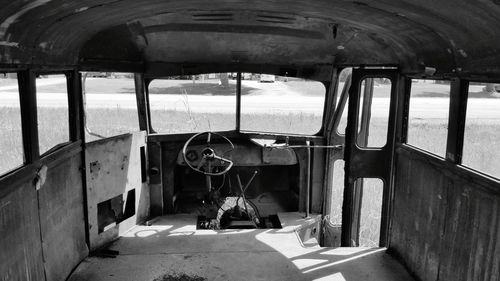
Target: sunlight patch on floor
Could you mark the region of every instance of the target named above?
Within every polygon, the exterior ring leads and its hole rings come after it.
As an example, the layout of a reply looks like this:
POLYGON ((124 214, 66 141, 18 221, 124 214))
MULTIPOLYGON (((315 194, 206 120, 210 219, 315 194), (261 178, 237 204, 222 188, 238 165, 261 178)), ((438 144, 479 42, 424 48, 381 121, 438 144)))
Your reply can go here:
POLYGON ((340 273, 336 273, 326 276, 316 279, 313 280, 315 281, 347 281, 342 274, 342 273, 338 272, 340 273))
POLYGON ((159 234, 172 228, 173 228, 173 225, 154 225, 150 226, 138 226, 133 228, 122 235, 122 237, 148 237, 159 234))
POLYGON ((309 273, 317 270, 335 266, 340 264, 348 262, 364 257, 375 254, 379 252, 382 252, 387 250, 384 248, 377 248, 379 249, 374 249, 369 251, 369 252, 352 257, 344 259, 334 262, 311 269, 305 271, 302 273, 309 273))
POLYGON ((298 269, 302 270, 306 268, 318 265, 324 263, 328 262, 330 260, 322 259, 296 259, 292 261, 298 269))
POLYGON ((320 254, 324 255, 328 255, 345 256, 349 256, 360 253, 365 252, 370 248, 358 247, 346 247, 344 248, 334 248, 330 250, 325 251, 320 254))

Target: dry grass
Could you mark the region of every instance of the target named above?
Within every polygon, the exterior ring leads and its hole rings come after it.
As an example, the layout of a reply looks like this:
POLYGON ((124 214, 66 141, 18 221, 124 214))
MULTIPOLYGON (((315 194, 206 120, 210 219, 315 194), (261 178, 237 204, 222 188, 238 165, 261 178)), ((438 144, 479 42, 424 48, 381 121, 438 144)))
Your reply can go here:
MULTIPOLYGON (((470 166, 500 177, 500 151, 491 148, 500 146, 500 124, 490 123, 483 123, 479 121, 466 126, 466 134, 464 162, 470 166)), ((158 132, 171 133, 180 133, 213 130, 229 130, 234 129, 235 121, 234 114, 227 114, 217 113, 188 115, 184 112, 168 111, 154 111, 153 116, 153 126, 158 132)), ((12 108, 0 107, 0 155, 2 159, 0 163, 0 175, 23 164, 23 156, 21 124, 19 108, 12 108)), ((106 136, 110 136, 138 130, 138 119, 136 111, 128 109, 116 108, 112 109, 90 109, 87 115, 87 125, 93 132, 106 136)), ((275 128, 282 128, 282 132, 298 131, 312 133, 311 124, 321 124, 321 118, 313 115, 296 114, 282 115, 260 114, 242 115, 242 129, 269 131, 275 128)), ((362 222, 360 244, 364 246, 378 246, 382 190, 381 184, 375 180, 369 179, 364 181, 364 193, 361 222, 362 222)), ((446 125, 443 121, 435 120, 431 122, 412 123, 409 131, 410 143, 443 156, 446 145, 446 125)), ((39 112, 40 120, 40 147, 45 151, 61 141, 68 139, 67 116, 63 109, 41 108, 39 112)), ((338 160, 335 164, 335 179, 332 200, 334 206, 331 211, 331 218, 334 223, 341 223, 341 210, 343 194, 343 162, 338 160)), ((385 142, 386 125, 375 119, 370 129, 370 144, 380 144, 385 142)), ((96 137, 86 135, 87 140, 95 140, 96 137)), ((313 126, 314 132, 318 129, 313 126)))
MULTIPOLYGON (((463 158, 463 164, 474 168, 500 178, 500 150, 494 148, 500 147, 500 122, 487 122, 483 120, 477 120, 466 125, 463 158)), ((382 182, 375 179, 364 179, 361 216, 360 237, 360 246, 374 247, 378 246, 382 195, 382 182)), ((434 119, 432 120, 414 120, 410 122, 408 143, 415 146, 431 152, 441 157, 445 157, 447 130, 446 120, 434 119)), ((342 218, 342 203, 344 188, 344 160, 334 162, 334 182, 332 188, 332 206, 330 220, 335 224, 341 224, 342 218)), ((381 120, 373 119, 369 139, 369 144, 385 144, 386 126, 381 120)))

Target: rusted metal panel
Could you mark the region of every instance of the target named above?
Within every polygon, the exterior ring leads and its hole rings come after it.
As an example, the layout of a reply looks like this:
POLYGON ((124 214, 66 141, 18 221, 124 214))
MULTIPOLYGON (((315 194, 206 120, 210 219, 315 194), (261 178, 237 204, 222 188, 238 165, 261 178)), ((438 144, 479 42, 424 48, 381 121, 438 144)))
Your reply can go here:
POLYGON ((87 144, 86 155, 86 170, 89 226, 90 246, 92 251, 117 238, 119 234, 124 232, 145 219, 149 216, 149 191, 147 187, 147 183, 142 183, 141 170, 141 162, 140 147, 145 145, 145 132, 132 133, 97 141, 87 144), (135 188, 135 192, 136 206, 135 205, 136 214, 113 227, 101 233, 98 233, 97 210, 97 204, 125 193, 135 188))
POLYGON ((500 226, 500 195, 494 186, 500 187, 500 184, 490 183, 490 189, 484 188, 484 178, 480 175, 469 172, 442 159, 402 146, 398 150, 394 206, 392 222, 390 250, 400 257, 410 271, 423 281, 432 280, 498 280, 500 275, 500 226))
POLYGON ((28 178, 22 183, 16 184, 15 188, 8 194, 4 195, 0 200, 0 280, 5 281, 30 281, 45 280, 44 273, 41 241, 40 240, 40 229, 39 227, 37 197, 36 190, 32 183, 32 178, 28 178))
POLYGON ((39 188, 39 202, 41 233, 45 269, 47 280, 65 280, 70 273, 78 264, 82 260, 87 256, 88 250, 85 239, 85 225, 84 216, 82 171, 81 148, 77 147, 73 152, 68 152, 65 156, 60 155, 64 160, 53 161, 45 164, 48 168, 45 183, 39 188))

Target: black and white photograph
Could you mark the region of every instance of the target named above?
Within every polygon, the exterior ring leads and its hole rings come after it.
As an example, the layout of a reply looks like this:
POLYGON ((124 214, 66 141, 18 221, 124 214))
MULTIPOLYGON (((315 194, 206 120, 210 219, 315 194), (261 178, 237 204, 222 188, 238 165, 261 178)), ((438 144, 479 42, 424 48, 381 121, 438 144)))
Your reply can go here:
POLYGON ((0 281, 474 281, 500 281, 500 0, 440 0, 431 1, 383 0, 0 0, 0 281))

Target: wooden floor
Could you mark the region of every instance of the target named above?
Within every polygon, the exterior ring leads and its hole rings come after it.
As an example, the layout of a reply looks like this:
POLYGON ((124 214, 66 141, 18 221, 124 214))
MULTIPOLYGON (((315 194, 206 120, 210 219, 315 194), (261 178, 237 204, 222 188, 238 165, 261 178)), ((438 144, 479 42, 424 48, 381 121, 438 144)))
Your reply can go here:
POLYGON ((299 213, 280 213, 279 217, 283 225, 283 229, 241 230, 196 230, 196 217, 192 215, 176 215, 160 217, 152 221, 152 225, 134 227, 109 248, 121 252, 116 258, 106 258, 90 257, 81 263, 68 281, 105 281, 111 280, 130 281, 207 280, 322 280, 357 281, 375 280, 386 281, 413 280, 399 263, 388 255, 383 248, 323 248, 314 243, 302 243, 296 231, 300 227, 311 223, 313 219, 305 220, 299 213))

